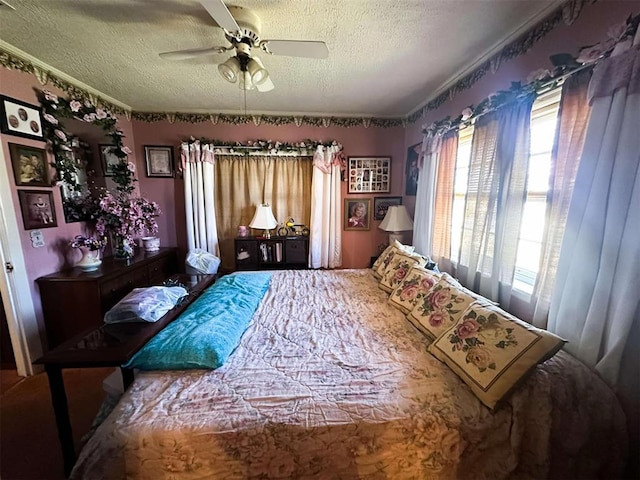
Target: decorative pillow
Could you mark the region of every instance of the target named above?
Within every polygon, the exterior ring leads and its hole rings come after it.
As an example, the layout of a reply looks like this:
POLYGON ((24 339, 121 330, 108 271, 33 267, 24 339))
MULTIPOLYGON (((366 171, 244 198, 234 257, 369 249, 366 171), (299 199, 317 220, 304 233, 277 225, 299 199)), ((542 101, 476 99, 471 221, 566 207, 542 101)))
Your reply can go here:
POLYGON ((429 352, 448 365, 471 389, 484 404, 492 409, 538 364, 550 358, 563 346, 566 341, 551 333, 534 327, 510 315, 494 305, 474 303, 467 308, 458 322, 447 330, 428 347, 429 352))
POLYGON ((419 266, 413 266, 405 277, 391 294, 389 300, 392 305, 407 315, 415 306, 431 289, 440 279, 441 274, 431 271, 419 266))
POLYGON ((135 288, 108 311, 106 313, 104 319, 104 323, 114 323, 137 322, 145 321, 148 322, 155 322, 162 317, 178 303, 180 299, 188 295, 187 291, 184 287, 178 286, 167 287, 165 286, 155 286, 143 288, 135 288))
POLYGON ((396 252, 383 273, 379 285, 380 288, 387 292, 392 292, 400 283, 405 277, 411 268, 416 265, 419 266, 424 266, 425 262, 424 258, 418 254, 403 252, 396 252))
POLYGON ((385 270, 397 252, 402 252, 413 253, 415 247, 403 244, 396 239, 392 244, 387 247, 374 263, 372 267, 372 272, 375 278, 379 280, 381 279, 385 270))
POLYGON ((434 340, 459 320, 462 314, 476 299, 462 290, 460 284, 450 275, 443 273, 441 278, 428 294, 421 299, 407 316, 408 320, 430 339, 434 340))

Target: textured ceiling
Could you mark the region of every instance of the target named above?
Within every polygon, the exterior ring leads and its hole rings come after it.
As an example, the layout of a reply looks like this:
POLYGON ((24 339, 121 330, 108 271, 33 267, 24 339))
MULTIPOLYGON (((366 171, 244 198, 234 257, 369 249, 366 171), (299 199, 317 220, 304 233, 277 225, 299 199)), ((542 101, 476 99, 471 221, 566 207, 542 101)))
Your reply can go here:
POLYGON ((275 85, 271 93, 247 92, 245 107, 242 90, 219 77, 216 65, 229 57, 230 53, 180 61, 167 61, 158 57, 159 52, 228 45, 221 30, 197 0, 6 0, 17 9, 0 8, 0 40, 26 53, 138 111, 233 112, 287 113, 386 117, 407 115, 433 97, 443 86, 490 50, 552 10, 560 2, 541 0, 230 0, 226 4, 251 8, 262 20, 261 38, 268 39, 319 40, 326 42, 330 53, 327 59, 297 58, 259 54, 275 85))

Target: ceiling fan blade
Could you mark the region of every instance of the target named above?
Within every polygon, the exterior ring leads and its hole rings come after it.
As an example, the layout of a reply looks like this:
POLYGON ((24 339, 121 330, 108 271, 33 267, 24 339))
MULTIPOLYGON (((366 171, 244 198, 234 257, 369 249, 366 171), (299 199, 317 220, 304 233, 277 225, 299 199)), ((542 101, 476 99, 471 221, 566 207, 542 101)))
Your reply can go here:
POLYGON ((274 85, 271 79, 267 78, 264 82, 256 86, 257 90, 261 92, 266 92, 270 91, 274 89, 274 85))
POLYGON ((328 57, 329 52, 325 43, 321 41, 308 41, 286 40, 266 40, 262 42, 266 47, 267 51, 273 54, 297 57, 316 58, 323 59, 328 57))
POLYGON ((167 60, 181 60, 188 59, 201 56, 213 55, 214 54, 223 53, 228 50, 228 48, 222 47, 207 47, 209 48, 190 49, 175 51, 158 53, 160 57, 167 60))
POLYGON ((222 0, 200 0, 201 4, 218 24, 222 28, 230 32, 235 32, 240 31, 240 28, 235 20, 222 0))

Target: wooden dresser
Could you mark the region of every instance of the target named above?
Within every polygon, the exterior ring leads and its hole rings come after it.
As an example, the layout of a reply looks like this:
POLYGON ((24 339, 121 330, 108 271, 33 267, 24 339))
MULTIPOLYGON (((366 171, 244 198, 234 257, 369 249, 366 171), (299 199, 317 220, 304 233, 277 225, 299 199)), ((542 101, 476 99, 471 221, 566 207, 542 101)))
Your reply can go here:
POLYGON ((99 269, 92 272, 83 272, 77 268, 72 268, 41 277, 36 280, 39 288, 49 349, 88 329, 100 326, 107 311, 134 288, 160 284, 167 278, 178 271, 177 248, 162 248, 157 252, 140 252, 129 261, 119 260, 109 257, 105 258, 99 269))

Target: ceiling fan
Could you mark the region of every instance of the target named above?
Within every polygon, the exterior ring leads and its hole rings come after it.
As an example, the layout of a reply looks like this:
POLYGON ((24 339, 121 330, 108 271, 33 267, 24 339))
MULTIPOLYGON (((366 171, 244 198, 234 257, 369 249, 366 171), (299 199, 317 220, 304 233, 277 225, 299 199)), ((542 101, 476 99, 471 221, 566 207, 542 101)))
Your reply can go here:
POLYGON ((321 41, 283 40, 266 40, 260 38, 261 21, 258 15, 246 8, 234 6, 227 7, 222 0, 200 0, 201 4, 224 31, 226 39, 230 42, 230 46, 217 46, 159 53, 160 58, 171 60, 182 60, 202 56, 224 53, 228 51, 235 51, 235 55, 218 65, 219 72, 223 78, 231 83, 238 82, 241 89, 250 90, 255 88, 262 92, 273 90, 274 86, 260 58, 253 55, 254 51, 258 49, 267 54, 323 59, 328 57, 328 50, 326 44, 321 41))

